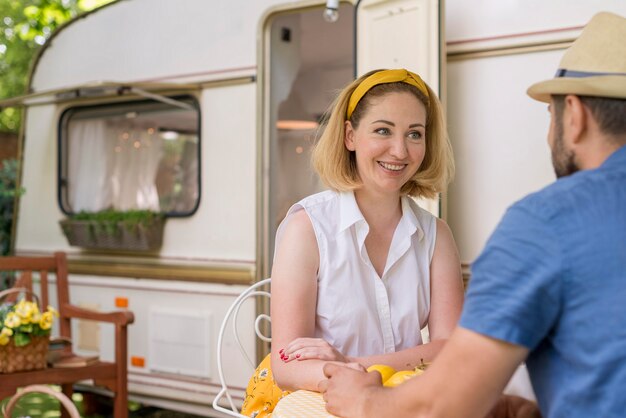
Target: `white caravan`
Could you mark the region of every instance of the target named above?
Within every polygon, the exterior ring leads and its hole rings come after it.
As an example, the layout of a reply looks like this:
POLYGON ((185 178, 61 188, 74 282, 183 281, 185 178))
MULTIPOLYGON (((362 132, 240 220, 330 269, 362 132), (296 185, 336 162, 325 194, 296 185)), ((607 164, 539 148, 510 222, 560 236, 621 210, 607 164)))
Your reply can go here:
MULTIPOLYGON (((219 326, 228 306, 246 286, 269 275, 275 229, 291 203, 322 188, 308 165, 308 154, 321 116, 337 90, 358 75, 375 68, 406 67, 421 74, 442 97, 447 107, 449 130, 456 157, 457 176, 443 202, 422 201, 428 209, 445 217, 454 232, 466 272, 508 204, 554 180, 545 139, 549 121, 545 106, 527 99, 524 91, 532 82, 552 77, 563 52, 594 13, 606 9, 626 16, 626 3, 621 0, 483 0, 478 2, 425 0, 365 0, 340 2, 337 15, 325 12, 326 3, 318 1, 254 0, 120 0, 73 20, 53 35, 35 61, 30 78, 31 95, 4 101, 0 105, 25 105, 26 115, 20 156, 24 164, 20 182, 27 191, 19 205, 14 243, 18 255, 37 255, 62 250, 69 254, 72 302, 103 311, 128 306, 137 320, 129 329, 129 390, 131 398, 180 411, 212 415, 210 405, 219 388, 214 350, 219 326), (137 208, 158 210, 168 214, 161 248, 153 251, 95 251, 69 246, 58 223, 68 214, 112 208, 123 210, 137 208)), ((75 350, 112 358, 112 329, 82 321, 73 329, 75 350)), ((249 376, 230 339, 226 376, 241 397, 249 376)), ((243 344, 254 352, 253 315, 266 308, 251 306, 241 312, 243 344)))

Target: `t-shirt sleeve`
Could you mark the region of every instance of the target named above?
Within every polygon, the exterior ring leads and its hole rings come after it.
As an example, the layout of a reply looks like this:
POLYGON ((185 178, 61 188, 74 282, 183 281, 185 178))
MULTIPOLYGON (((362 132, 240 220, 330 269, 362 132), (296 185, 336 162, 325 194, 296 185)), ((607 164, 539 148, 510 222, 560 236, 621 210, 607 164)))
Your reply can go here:
POLYGON ((472 266, 472 274, 460 323, 462 327, 487 336, 524 346, 530 350, 534 349, 550 331, 560 312, 561 306, 561 256, 558 239, 553 232, 549 221, 542 219, 526 207, 518 204, 509 209, 489 240, 484 250, 472 266))

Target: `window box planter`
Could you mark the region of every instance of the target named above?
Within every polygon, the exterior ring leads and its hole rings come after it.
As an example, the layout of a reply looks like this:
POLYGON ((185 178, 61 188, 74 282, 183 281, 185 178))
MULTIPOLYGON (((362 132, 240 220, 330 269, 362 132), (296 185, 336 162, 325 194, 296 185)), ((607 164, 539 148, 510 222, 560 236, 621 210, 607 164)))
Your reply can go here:
POLYGON ((157 250, 161 247, 162 242, 165 219, 162 215, 149 212, 116 212, 108 211, 91 214, 79 214, 74 218, 70 218, 60 221, 60 226, 70 245, 89 249, 106 250, 149 251, 157 250), (137 213, 142 213, 138 217, 137 213))

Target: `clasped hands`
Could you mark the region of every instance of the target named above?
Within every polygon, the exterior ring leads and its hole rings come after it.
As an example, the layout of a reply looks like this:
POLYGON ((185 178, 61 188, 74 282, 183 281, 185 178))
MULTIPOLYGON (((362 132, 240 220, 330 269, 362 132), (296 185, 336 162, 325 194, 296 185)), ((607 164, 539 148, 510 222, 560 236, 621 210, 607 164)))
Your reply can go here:
MULTIPOLYGON (((381 385, 380 375, 376 373, 370 373, 360 370, 351 367, 354 363, 345 364, 329 363, 324 366, 323 372, 327 379, 319 382, 318 389, 322 394, 328 412, 336 416, 347 418, 360 418, 389 416, 386 405, 397 404, 398 397, 392 400, 392 394, 403 388, 386 388, 381 385)), ((536 403, 518 396, 505 394, 500 396, 497 402, 484 418, 541 418, 541 413, 536 403)), ((399 416, 395 411, 392 416, 399 416)))
MULTIPOLYGON (((385 409, 384 404, 394 403, 388 398, 391 394, 392 388, 383 388, 380 373, 367 373, 366 369, 353 358, 345 356, 324 340, 319 338, 297 338, 281 351, 281 358, 285 361, 317 359, 327 361, 323 368, 323 372, 326 378, 318 383, 318 389, 326 404, 326 410, 333 415, 348 418, 366 418, 370 416, 385 416, 379 413, 378 408, 385 409)), ((535 403, 516 396, 503 395, 485 418, 540 418, 541 414, 535 403)))
POLYGON ((326 404, 326 409, 332 414, 344 417, 357 417, 362 418, 366 416, 358 400, 365 399, 362 396, 364 391, 378 388, 382 390, 380 373, 367 373, 365 368, 353 358, 342 354, 326 341, 320 338, 297 338, 280 351, 281 359, 286 362, 317 359, 327 361, 324 367, 324 374, 326 379, 319 382, 318 389, 321 393, 326 404))

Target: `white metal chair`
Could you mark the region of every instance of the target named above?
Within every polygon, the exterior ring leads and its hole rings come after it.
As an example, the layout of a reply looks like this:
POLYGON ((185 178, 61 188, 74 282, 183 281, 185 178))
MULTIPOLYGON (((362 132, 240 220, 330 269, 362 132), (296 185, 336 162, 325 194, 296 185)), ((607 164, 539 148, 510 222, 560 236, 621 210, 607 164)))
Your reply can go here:
MULTIPOLYGON (((240 350, 251 369, 250 376, 257 366, 252 360, 253 356, 248 353, 241 342, 238 331, 238 323, 237 318, 241 307, 244 302, 250 298, 260 296, 270 298, 270 291, 259 290, 264 286, 270 284, 272 279, 268 278, 254 284, 239 295, 228 310, 221 325, 218 336, 217 347, 217 366, 221 386, 221 390, 215 398, 212 405, 214 409, 227 415, 239 418, 248 418, 238 412, 239 411, 232 398, 227 384, 225 380, 222 361, 224 336, 226 330, 228 326, 228 322, 232 322, 232 331, 236 342, 240 350), (220 402, 224 397, 227 399, 229 408, 221 407, 220 402)), ((261 330, 260 325, 261 321, 265 320, 271 322, 270 317, 265 314, 261 314, 256 317, 254 324, 254 329, 257 337, 266 342, 271 342, 271 338, 264 335, 261 330)))

